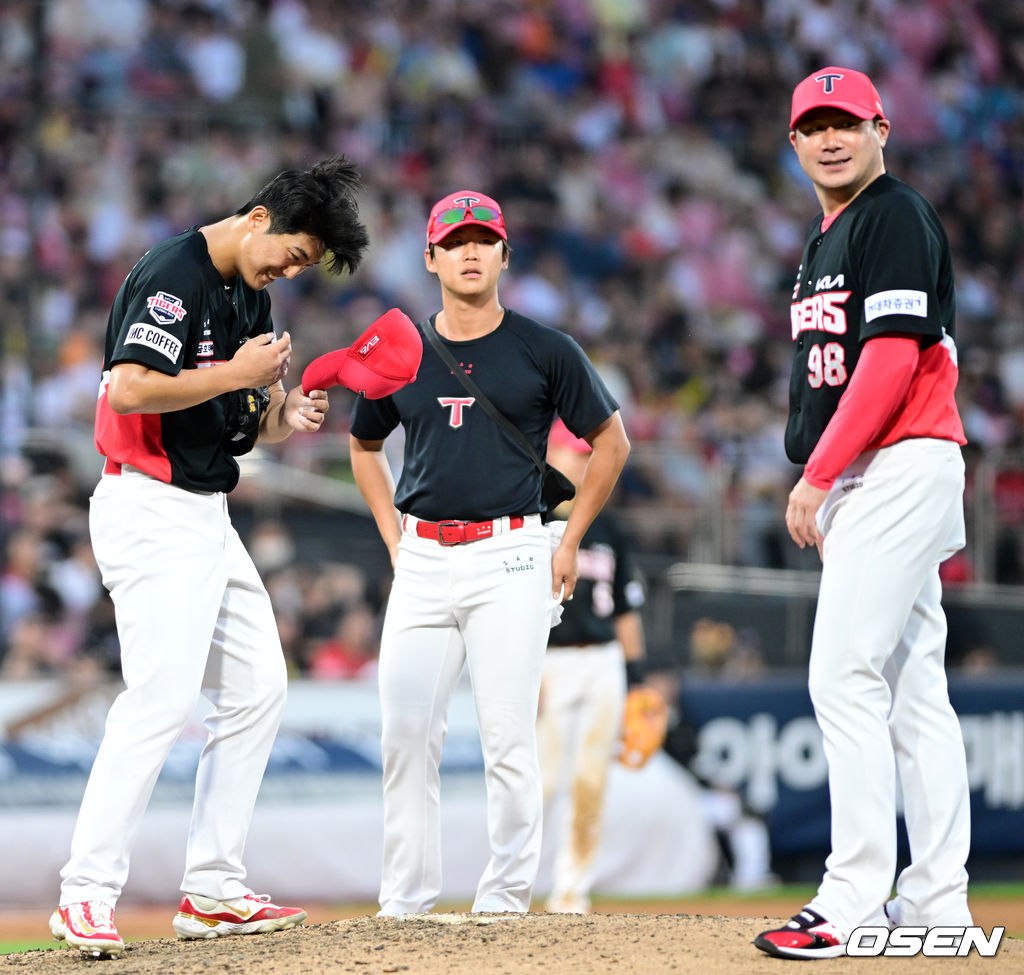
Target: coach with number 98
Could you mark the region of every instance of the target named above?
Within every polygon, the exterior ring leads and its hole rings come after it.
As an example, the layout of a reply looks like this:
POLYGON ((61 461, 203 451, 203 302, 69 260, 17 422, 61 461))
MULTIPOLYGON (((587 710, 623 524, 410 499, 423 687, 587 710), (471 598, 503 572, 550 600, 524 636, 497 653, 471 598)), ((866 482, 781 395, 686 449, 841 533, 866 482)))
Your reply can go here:
POLYGON ((757 948, 788 959, 844 956, 851 933, 863 925, 971 925, 965 864, 970 846, 969 797, 963 736, 948 696, 944 664, 946 623, 941 603, 940 563, 965 545, 963 429, 954 398, 958 378, 953 267, 946 234, 933 208, 920 194, 886 171, 882 153, 893 128, 871 79, 854 69, 827 66, 803 79, 793 92, 789 140, 823 207, 807 237, 790 304, 794 353, 785 444, 789 459, 805 467, 789 498, 785 522, 796 545, 817 547, 822 567, 810 658, 809 686, 829 768, 832 848, 818 893, 786 926, 757 936, 757 948), (896 878, 896 776, 902 786, 911 862, 896 878))

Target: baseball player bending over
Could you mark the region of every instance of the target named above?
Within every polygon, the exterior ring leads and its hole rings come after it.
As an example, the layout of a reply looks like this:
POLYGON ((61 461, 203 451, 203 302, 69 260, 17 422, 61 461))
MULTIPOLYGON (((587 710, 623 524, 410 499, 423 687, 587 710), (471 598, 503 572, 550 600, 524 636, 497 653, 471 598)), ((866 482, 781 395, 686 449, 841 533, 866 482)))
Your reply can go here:
POLYGON ((227 496, 239 479, 237 456, 260 439, 279 442, 295 431, 317 431, 328 407, 326 391, 283 387, 291 353, 290 335, 275 336, 266 287, 274 278, 295 276, 320 262, 336 273, 356 268, 369 241, 355 202, 361 178, 348 162, 334 157, 306 171, 285 171, 229 218, 189 230, 154 247, 142 257, 120 287, 109 317, 95 429, 97 447, 107 460, 90 506, 90 534, 98 566, 115 608, 125 689, 114 701, 80 809, 51 930, 55 937, 92 955, 117 955, 124 949, 112 915, 128 874, 130 849, 163 763, 203 693, 212 704, 206 744, 199 761, 180 906, 172 926, 181 939, 288 929, 306 918, 305 910, 275 905, 246 886, 242 856, 253 807, 284 707, 287 674, 270 599, 228 516, 227 496))
POLYGON ((594 448, 564 535, 553 555, 542 515, 541 477, 531 458, 484 411, 427 341, 417 380, 389 397, 356 400, 351 427, 352 470, 394 563, 395 575, 383 626, 379 670, 382 729, 384 835, 381 916, 429 912, 441 892, 440 762, 449 704, 464 664, 469 667, 484 757, 490 858, 476 889, 474 912, 527 912, 539 862, 542 800, 535 727, 541 671, 550 624, 560 599, 571 597, 577 578, 577 549, 587 528, 607 499, 630 450, 616 404, 581 348, 571 338, 505 308, 498 301, 498 280, 508 264, 507 232, 499 204, 477 191, 447 195, 432 208, 427 227, 426 267, 441 282, 442 308, 430 320, 447 349, 497 408, 524 433, 542 458, 555 412, 594 448), (381 446, 399 423, 405 427, 404 467, 396 490, 381 446))
POLYGON ((818 893, 785 927, 760 934, 754 943, 765 952, 795 959, 845 956, 849 934, 860 925, 970 925, 965 864, 970 844, 969 799, 964 746, 958 721, 949 701, 944 666, 946 623, 941 604, 940 563, 965 545, 963 430, 954 399, 957 377, 954 283, 949 244, 937 215, 924 197, 884 171, 883 150, 891 130, 876 89, 865 74, 831 66, 807 76, 793 92, 790 139, 801 166, 813 183, 823 211, 807 238, 792 297, 791 318, 795 352, 785 444, 790 459, 806 467, 790 496, 785 523, 798 546, 817 545, 823 562, 810 659, 809 685, 829 767, 832 848, 818 893), (896 896, 890 899, 896 864, 896 775, 902 785, 912 863, 896 879, 896 896))

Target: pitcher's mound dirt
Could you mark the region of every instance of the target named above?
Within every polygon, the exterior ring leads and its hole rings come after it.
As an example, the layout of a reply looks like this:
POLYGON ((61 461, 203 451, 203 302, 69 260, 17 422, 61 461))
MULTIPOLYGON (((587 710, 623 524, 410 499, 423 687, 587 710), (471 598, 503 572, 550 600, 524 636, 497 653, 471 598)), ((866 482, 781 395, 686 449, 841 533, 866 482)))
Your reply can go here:
MULTIPOLYGON (((450 913, 413 916, 401 919, 364 916, 306 926, 273 934, 184 942, 167 939, 131 942, 120 958, 95 961, 67 949, 0 956, 0 969, 23 975, 53 975, 86 971, 114 975, 208 975, 212 973, 259 973, 263 975, 310 975, 314 973, 408 973, 412 975, 608 975, 724 975, 781 975, 794 963, 766 956, 750 944, 755 934, 782 919, 712 916, 695 914, 479 915, 450 913)), ((1024 941, 1005 940, 995 960, 974 955, 958 959, 848 958, 818 961, 814 971, 822 975, 842 969, 843 975, 873 975, 883 963, 888 975, 946 975, 950 972, 978 971, 990 975, 1024 971, 1024 941)))

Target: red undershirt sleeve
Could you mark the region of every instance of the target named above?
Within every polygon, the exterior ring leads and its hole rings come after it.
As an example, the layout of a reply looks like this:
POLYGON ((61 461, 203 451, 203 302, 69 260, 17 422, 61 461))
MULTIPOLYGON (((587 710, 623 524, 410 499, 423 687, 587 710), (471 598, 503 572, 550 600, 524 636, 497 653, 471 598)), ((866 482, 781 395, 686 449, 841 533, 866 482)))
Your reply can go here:
POLYGON ((886 423, 903 403, 917 367, 920 348, 917 336, 884 335, 870 339, 865 343, 847 388, 841 397, 837 408, 805 466, 803 478, 814 487, 828 491, 842 471, 876 439, 886 423))

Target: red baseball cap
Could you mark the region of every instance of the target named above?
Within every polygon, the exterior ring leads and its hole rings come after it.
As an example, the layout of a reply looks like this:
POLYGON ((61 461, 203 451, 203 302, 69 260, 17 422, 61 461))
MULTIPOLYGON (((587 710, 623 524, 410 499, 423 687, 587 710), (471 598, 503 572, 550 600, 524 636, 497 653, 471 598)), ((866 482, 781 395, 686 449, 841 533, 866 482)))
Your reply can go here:
POLYGON ((884 110, 878 93, 868 76, 856 70, 831 66, 815 71, 798 84, 793 92, 790 128, 794 128, 800 117, 812 109, 822 107, 838 108, 862 119, 885 118, 884 110))
POLYGON ((576 436, 569 430, 561 418, 556 418, 549 433, 548 442, 549 446, 563 447, 577 453, 590 453, 592 449, 591 445, 584 439, 576 436))
POLYGON ((427 228, 427 244, 436 244, 454 230, 462 226, 474 224, 490 228, 507 242, 507 232, 500 206, 495 200, 477 191, 463 190, 450 194, 437 202, 431 210, 427 228))
POLYGON ((312 361, 303 372, 301 385, 305 394, 314 389, 325 389, 340 384, 369 399, 378 399, 393 393, 415 380, 422 356, 422 339, 418 330, 409 317, 398 308, 393 308, 375 320, 350 347, 329 352, 312 361))

